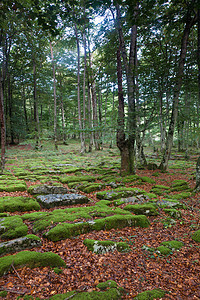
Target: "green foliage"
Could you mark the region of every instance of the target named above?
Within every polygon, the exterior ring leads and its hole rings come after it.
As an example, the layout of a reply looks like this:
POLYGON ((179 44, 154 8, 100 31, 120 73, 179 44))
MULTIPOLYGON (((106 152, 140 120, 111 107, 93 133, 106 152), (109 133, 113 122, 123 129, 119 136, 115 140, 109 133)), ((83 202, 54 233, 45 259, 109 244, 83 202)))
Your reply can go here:
POLYGON ((151 290, 145 291, 139 294, 135 297, 132 299, 139 300, 148 300, 159 299, 165 296, 166 292, 166 291, 159 289, 153 289, 155 290, 151 290))
POLYGON ((24 236, 26 235, 28 231, 28 227, 23 223, 22 219, 18 216, 10 216, 12 217, 8 217, 1 219, 0 220, 0 229, 1 239, 5 240, 6 239, 8 240, 24 236))
POLYGON ((192 239, 196 242, 200 243, 200 229, 198 230, 192 234, 192 239))

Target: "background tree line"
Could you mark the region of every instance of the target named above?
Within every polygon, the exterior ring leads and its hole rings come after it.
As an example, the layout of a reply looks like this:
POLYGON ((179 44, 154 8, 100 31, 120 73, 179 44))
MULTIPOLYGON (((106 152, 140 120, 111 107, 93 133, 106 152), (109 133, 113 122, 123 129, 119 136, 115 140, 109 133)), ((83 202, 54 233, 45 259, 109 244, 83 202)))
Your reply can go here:
POLYGON ((53 139, 57 150, 60 139, 66 144, 69 138, 81 138, 81 152, 101 149, 106 142, 112 146, 116 141, 121 153, 121 173, 135 173, 136 159, 143 164, 147 164, 143 148, 148 142, 162 153, 160 168, 166 170, 173 143, 179 151, 188 151, 189 146, 200 148, 199 110, 200 100, 200 86, 199 5, 197 0, 180 1, 110 1, 55 1, 26 0, 14 1, 7 0, 0 4, 0 21, 1 25, 0 40, 0 93, 1 139, 2 169, 5 162, 5 144, 29 138, 34 138, 36 148, 40 148, 42 139, 53 139))

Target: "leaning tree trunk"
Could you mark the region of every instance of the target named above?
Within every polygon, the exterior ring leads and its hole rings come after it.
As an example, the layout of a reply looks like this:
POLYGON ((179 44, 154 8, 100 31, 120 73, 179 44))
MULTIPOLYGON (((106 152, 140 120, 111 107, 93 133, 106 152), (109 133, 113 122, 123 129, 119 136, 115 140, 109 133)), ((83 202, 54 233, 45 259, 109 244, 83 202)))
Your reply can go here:
POLYGON ((2 82, 2 78, 0 75, 0 113, 1 131, 1 160, 0 167, 0 171, 2 174, 5 166, 5 153, 6 135, 6 131, 5 120, 4 109, 3 92, 2 82))
POLYGON ((195 191, 200 191, 200 155, 197 161, 196 168, 196 182, 195 191))
POLYGON ((187 48, 188 40, 191 27, 193 26, 196 20, 196 17, 192 18, 191 17, 191 16, 188 11, 188 13, 187 18, 183 35, 181 43, 181 50, 179 64, 174 91, 173 103, 171 117, 167 138, 166 145, 162 159, 159 168, 162 170, 166 170, 168 166, 168 162, 170 158, 171 151, 173 143, 173 139, 177 118, 178 110, 179 96, 182 84, 183 74, 187 48))

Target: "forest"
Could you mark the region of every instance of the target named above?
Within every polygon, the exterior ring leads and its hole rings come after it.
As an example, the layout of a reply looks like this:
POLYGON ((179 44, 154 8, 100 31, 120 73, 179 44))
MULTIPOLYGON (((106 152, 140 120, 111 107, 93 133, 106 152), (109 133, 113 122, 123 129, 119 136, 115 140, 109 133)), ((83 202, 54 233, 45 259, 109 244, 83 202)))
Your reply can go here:
POLYGON ((0 114, 1 136, 0 181, 0 298, 5 299, 177 299, 200 299, 199 283, 200 259, 199 247, 200 237, 199 215, 200 205, 200 5, 198 0, 42 0, 3 0, 0 4, 0 114))

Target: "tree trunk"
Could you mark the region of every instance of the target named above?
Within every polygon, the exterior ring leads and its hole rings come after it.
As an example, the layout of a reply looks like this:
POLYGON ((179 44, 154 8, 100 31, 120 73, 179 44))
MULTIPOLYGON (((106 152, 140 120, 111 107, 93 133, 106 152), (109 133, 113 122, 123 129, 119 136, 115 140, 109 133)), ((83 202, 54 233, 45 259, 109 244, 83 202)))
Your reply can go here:
POLYGON ((34 107, 34 114, 35 132, 35 149, 37 149, 41 148, 40 138, 40 134, 39 117, 38 110, 37 93, 36 75, 36 64, 34 59, 33 61, 33 77, 34 89, 33 93, 34 107))
POLYGON ((178 111, 179 96, 182 84, 182 82, 184 67, 186 55, 187 46, 190 30, 193 25, 194 25, 196 17, 192 19, 188 11, 186 23, 181 43, 181 50, 179 64, 178 71, 176 77, 176 81, 174 89, 174 93, 172 110, 168 133, 165 150, 159 167, 162 170, 166 170, 168 166, 168 162, 170 158, 171 151, 173 143, 173 139, 176 123, 178 111))
MULTIPOLYGON (((135 103, 136 93, 135 74, 136 64, 137 54, 136 56, 137 50, 136 44, 137 40, 137 26, 133 25, 131 28, 131 40, 130 45, 129 60, 127 57, 126 49, 124 39, 121 22, 121 14, 120 9, 118 4, 116 5, 117 15, 118 34, 119 36, 120 48, 122 56, 125 69, 127 86, 128 102, 128 137, 126 143, 128 149, 129 155, 129 159, 123 162, 127 161, 129 165, 122 168, 128 171, 129 169, 128 173, 133 174, 135 173, 135 154, 134 147, 136 136, 136 110, 135 103)), ((133 13, 135 18, 137 17, 138 9, 138 4, 137 4, 133 13)))
POLYGON ((195 191, 200 191, 200 155, 197 161, 196 168, 196 182, 195 191))
POLYGON ((85 153, 85 142, 83 133, 82 122, 81 111, 80 94, 80 49, 78 33, 76 24, 74 25, 75 31, 76 40, 77 46, 77 53, 78 59, 77 76, 77 91, 78 109, 78 114, 79 126, 80 134, 81 144, 81 148, 80 153, 85 153))
POLYGON ((56 85, 55 68, 53 52, 53 49, 51 41, 50 42, 51 57, 52 63, 53 79, 54 95, 54 140, 55 150, 58 150, 57 139, 57 107, 56 86, 56 85))
POLYGON ((198 9, 198 38, 197 55, 198 72, 198 91, 197 108, 197 147, 199 150, 200 146, 200 128, 199 123, 200 107, 200 9, 198 9))
POLYGON ((0 113, 1 131, 1 157, 0 172, 3 173, 5 165, 5 154, 6 136, 6 131, 5 120, 4 109, 3 92, 2 82, 2 78, 0 75, 0 113))

